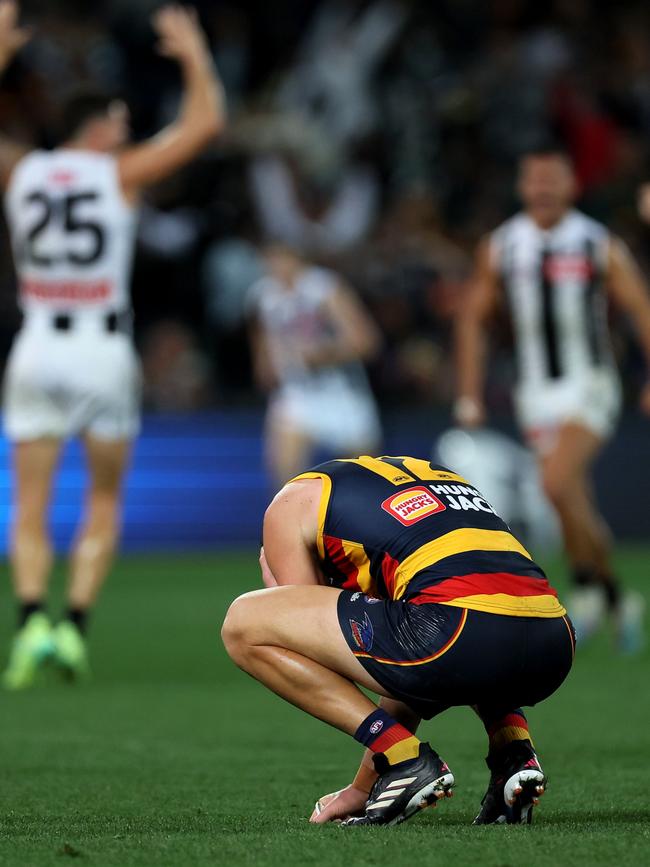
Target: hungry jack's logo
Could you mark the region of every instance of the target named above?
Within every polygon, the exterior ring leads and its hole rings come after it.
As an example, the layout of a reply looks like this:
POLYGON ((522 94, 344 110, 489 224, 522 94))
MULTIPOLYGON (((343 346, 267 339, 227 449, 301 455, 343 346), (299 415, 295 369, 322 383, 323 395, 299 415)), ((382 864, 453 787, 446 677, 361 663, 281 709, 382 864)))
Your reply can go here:
POLYGON ((381 507, 405 526, 409 526, 431 515, 444 511, 446 507, 429 489, 423 486, 418 486, 407 489, 391 496, 382 502, 381 507))

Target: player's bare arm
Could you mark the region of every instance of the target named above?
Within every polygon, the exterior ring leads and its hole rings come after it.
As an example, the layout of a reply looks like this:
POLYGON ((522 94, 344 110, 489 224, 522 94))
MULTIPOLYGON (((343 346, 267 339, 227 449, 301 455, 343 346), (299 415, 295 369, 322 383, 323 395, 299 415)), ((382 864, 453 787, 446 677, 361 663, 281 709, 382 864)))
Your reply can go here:
POLYGON ((263 576, 270 574, 278 586, 287 585, 312 585, 321 583, 315 559, 315 542, 318 529, 320 500, 323 482, 319 479, 304 479, 289 483, 280 490, 266 510, 263 529, 264 548, 261 555, 263 576))
POLYGON ((610 244, 608 268, 608 290, 613 300, 630 318, 645 356, 648 368, 648 380, 642 391, 640 398, 640 407, 645 414, 650 415, 650 297, 647 284, 637 264, 627 246, 619 238, 614 238, 610 244))
POLYGON ((311 561, 310 543, 316 543, 316 529, 309 516, 315 519, 320 496, 315 486, 291 483, 279 494, 265 516, 264 539, 269 569, 280 586, 244 594, 231 605, 223 625, 222 636, 228 652, 237 665, 291 703, 352 735, 375 706, 354 684, 360 684, 380 694, 382 687, 363 668, 351 652, 340 632, 336 610, 339 590, 318 585, 318 573, 311 561), (310 523, 314 536, 305 538, 310 523))
POLYGON ((268 392, 277 386, 279 379, 269 347, 269 342, 264 328, 258 317, 254 315, 248 326, 248 335, 251 357, 253 377, 256 384, 261 391, 268 392))
POLYGON ((126 150, 119 158, 119 173, 121 184, 127 196, 135 196, 143 188, 159 182, 192 160, 224 128, 226 112, 223 88, 213 63, 205 37, 199 26, 194 11, 175 5, 168 5, 157 11, 151 20, 159 39, 158 50, 164 56, 176 61, 180 66, 184 82, 184 97, 177 119, 153 138, 126 150))
MULTIPOLYGON (((31 34, 27 28, 20 26, 18 22, 20 9, 15 0, 0 0, 0 74, 2 74, 9 65, 18 51, 29 41, 31 34)), ((29 151, 28 147, 12 140, 0 133, 0 184, 5 188, 15 166, 25 155, 29 151)))
POLYGON ((489 239, 485 238, 478 248, 475 270, 467 296, 456 318, 455 327, 455 349, 457 376, 457 399, 453 410, 458 423, 469 426, 478 426, 485 421, 485 411, 483 397, 483 380, 486 356, 486 323, 497 307, 499 296, 499 280, 492 264, 489 239))
POLYGON ((308 349, 305 354, 305 360, 311 367, 317 367, 347 363, 353 361, 369 361, 378 353, 381 343, 381 339, 378 329, 353 292, 344 283, 339 283, 334 291, 329 295, 324 303, 326 313, 334 330, 332 338, 308 349))

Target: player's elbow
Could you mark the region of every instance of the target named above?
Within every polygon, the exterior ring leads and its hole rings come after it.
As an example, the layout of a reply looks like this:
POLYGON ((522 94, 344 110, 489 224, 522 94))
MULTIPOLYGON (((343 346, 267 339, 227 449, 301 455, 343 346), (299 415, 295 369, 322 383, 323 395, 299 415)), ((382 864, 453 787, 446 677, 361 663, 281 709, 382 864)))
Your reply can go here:
POLYGON ((222 133, 225 127, 225 117, 215 110, 213 110, 202 120, 202 133, 205 139, 206 144, 211 142, 222 133))
POLYGON ((373 327, 370 327, 357 334, 351 345, 352 352, 357 359, 363 362, 369 362, 376 358, 380 351, 382 344, 382 339, 378 330, 373 327))
POLYGON ((225 125, 225 118, 216 106, 210 105, 206 110, 195 116, 193 123, 193 133, 200 147, 204 147, 210 144, 223 132, 225 125))
POLYGON ((203 115, 197 114, 189 118, 184 119, 180 127, 180 135, 185 147, 186 152, 189 157, 197 156, 213 143, 215 139, 222 130, 223 125, 216 113, 207 112, 203 115))
POLYGON ((371 361, 379 355, 382 345, 382 339, 378 331, 372 329, 365 335, 360 347, 360 356, 362 361, 371 361))

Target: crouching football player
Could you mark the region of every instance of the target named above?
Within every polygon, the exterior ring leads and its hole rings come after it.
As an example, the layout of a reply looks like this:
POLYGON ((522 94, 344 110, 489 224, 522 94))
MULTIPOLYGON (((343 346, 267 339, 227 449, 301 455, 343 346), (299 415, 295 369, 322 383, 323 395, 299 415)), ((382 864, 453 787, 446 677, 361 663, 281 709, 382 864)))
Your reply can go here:
POLYGON ((530 821, 533 809, 547 782, 532 744, 522 705, 534 705, 551 695, 566 678, 574 658, 573 627, 546 577, 478 490, 457 474, 418 458, 364 458, 332 461, 295 478, 280 491, 266 512, 261 563, 266 589, 244 594, 231 605, 221 633, 228 653, 238 666, 289 702, 356 738, 367 750, 352 786, 321 800, 311 820, 343 819, 346 824, 397 824, 451 792, 455 777, 444 760, 415 734, 420 718, 428 719, 453 706, 471 706, 488 730, 490 782, 475 824, 530 821), (377 707, 358 687, 368 688, 383 697, 377 707))

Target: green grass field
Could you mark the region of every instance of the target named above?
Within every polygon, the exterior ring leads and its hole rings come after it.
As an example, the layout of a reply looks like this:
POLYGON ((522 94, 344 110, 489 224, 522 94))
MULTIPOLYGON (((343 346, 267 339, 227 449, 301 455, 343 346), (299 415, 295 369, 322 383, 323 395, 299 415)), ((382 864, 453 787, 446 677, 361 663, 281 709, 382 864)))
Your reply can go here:
MULTIPOLYGON (((117 566, 92 624, 93 684, 80 688, 60 683, 52 675, 27 694, 2 694, 0 753, 2 810, 0 820, 0 864, 41 867, 75 862, 90 865, 257 865, 461 865, 488 867, 650 864, 650 802, 647 785, 650 750, 650 699, 648 654, 630 661, 613 656, 605 636, 579 654, 574 672, 559 694, 529 715, 551 784, 532 827, 470 827, 487 780, 484 735, 472 712, 457 708, 422 729, 453 767, 458 785, 455 798, 396 829, 347 829, 309 826, 306 819, 317 796, 348 783, 360 752, 354 741, 300 714, 239 672, 226 660, 217 631, 229 600, 258 583, 255 555, 127 558, 117 566)), ((649 551, 630 549, 620 553, 620 566, 633 582, 647 594, 649 551)), ((1 633, 5 642, 13 625, 13 606, 5 579, 2 586, 1 633)))

